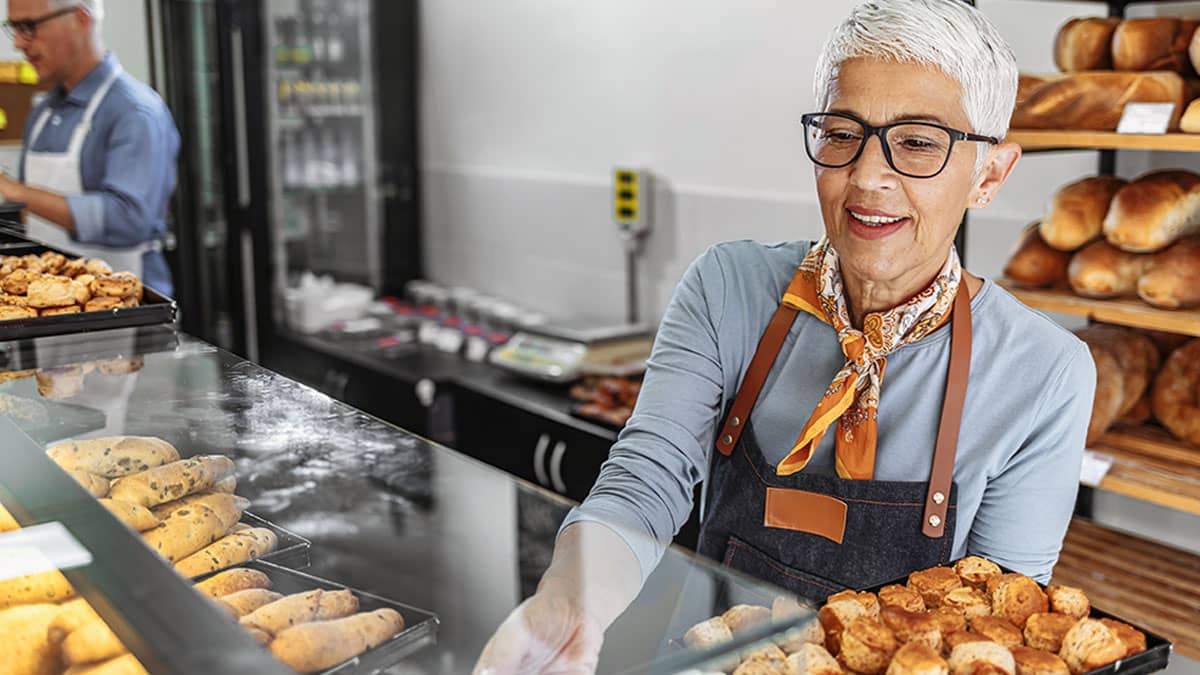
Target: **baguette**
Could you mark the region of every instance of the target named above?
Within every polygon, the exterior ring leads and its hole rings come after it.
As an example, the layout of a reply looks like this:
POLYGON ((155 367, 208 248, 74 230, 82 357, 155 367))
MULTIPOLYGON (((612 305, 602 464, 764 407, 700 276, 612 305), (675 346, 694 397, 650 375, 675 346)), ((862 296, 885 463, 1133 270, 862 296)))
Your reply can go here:
POLYGON ((65 671, 64 675, 148 675, 146 670, 132 654, 126 653, 101 663, 74 666, 65 671))
POLYGON ((1092 71, 1072 74, 1046 83, 1030 92, 1014 109, 1011 125, 1012 129, 1060 129, 1116 131, 1126 103, 1136 102, 1153 103, 1171 103, 1175 105, 1168 126, 1171 130, 1177 129, 1185 106, 1190 101, 1188 88, 1181 75, 1171 72, 1151 72, 1147 73, 1092 71))
POLYGON ((228 613, 233 618, 237 619, 267 604, 282 599, 283 595, 273 591, 255 588, 239 591, 216 599, 218 605, 228 613))
POLYGON ((0 675, 56 675, 62 671, 58 653, 47 637, 47 628, 59 611, 59 606, 51 604, 33 604, 0 610, 0 635, 3 641, 3 648, 0 652, 0 675))
POLYGON ((172 445, 160 439, 151 437, 122 436, 70 441, 53 445, 47 450, 47 454, 64 469, 85 471, 111 479, 129 475, 179 460, 178 452, 172 445))
POLYGON ((384 608, 367 613, 363 613, 336 620, 308 624, 289 628, 280 633, 271 644, 271 651, 281 662, 299 672, 308 673, 327 669, 358 655, 385 642, 402 630, 404 626, 403 617, 394 609, 384 608))
POLYGON ((160 520, 166 520, 177 515, 187 517, 196 506, 203 506, 214 512, 220 519, 223 527, 227 530, 236 525, 245 509, 250 505, 250 501, 242 497, 226 493, 200 493, 167 503, 150 509, 151 513, 160 520))
POLYGON ((72 666, 103 661, 119 656, 127 651, 125 647, 104 621, 97 618, 97 620, 86 622, 67 635, 62 643, 62 657, 65 665, 72 666))
POLYGON ((151 511, 135 504, 107 499, 99 499, 100 503, 106 507, 116 517, 132 529, 139 532, 149 530, 159 525, 160 521, 151 511))
POLYGON ((260 557, 273 550, 277 543, 276 535, 267 528, 252 528, 247 530, 230 534, 176 563, 176 570, 184 576, 193 577, 241 563, 260 557))
POLYGON ((75 597, 75 592, 63 574, 55 569, 49 571, 16 577, 0 581, 0 609, 21 605, 52 602, 60 602, 75 597))
POLYGON ((85 471, 73 470, 64 470, 87 491, 94 496, 98 498, 103 498, 108 494, 110 486, 109 481, 104 477, 89 473, 85 471))
POLYGON ((1138 296, 1144 301, 1153 306, 1166 309, 1188 309, 1200 306, 1200 239, 1186 239, 1155 255, 1150 268, 1138 279, 1137 290, 1138 296))
POLYGON ((269 577, 264 573, 258 570, 242 568, 237 568, 224 571, 196 584, 195 588, 203 594, 212 598, 216 598, 247 589, 253 588, 270 589, 272 584, 269 577))
POLYGON ((220 455, 206 455, 173 462, 121 478, 110 487, 110 498, 125 501, 149 508, 210 488, 218 481, 234 473, 234 464, 230 458, 220 455))
POLYGON ((289 627, 303 623, 341 618, 352 614, 358 610, 358 599, 348 590, 333 591, 313 590, 286 596, 259 608, 241 618, 240 623, 245 626, 256 628, 274 636, 289 627))
POLYGON ((202 549, 223 536, 228 529, 223 522, 223 518, 207 506, 198 504, 178 511, 154 528, 143 533, 144 538, 148 544, 168 561, 174 563, 202 549))

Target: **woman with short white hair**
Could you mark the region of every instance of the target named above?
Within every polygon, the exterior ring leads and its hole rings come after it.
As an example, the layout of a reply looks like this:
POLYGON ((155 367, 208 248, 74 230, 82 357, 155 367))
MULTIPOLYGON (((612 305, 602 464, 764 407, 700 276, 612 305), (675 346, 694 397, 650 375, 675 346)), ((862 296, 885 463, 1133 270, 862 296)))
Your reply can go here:
POLYGON ((1003 141, 1016 96, 1017 70, 1011 49, 981 13, 959 0, 878 0, 860 5, 834 31, 818 60, 815 112, 803 115, 805 150, 813 162, 825 233, 817 242, 731 242, 710 247, 686 272, 662 320, 638 403, 588 499, 563 522, 552 563, 537 591, 502 625, 480 658, 480 673, 587 672, 594 668, 603 631, 632 599, 691 510, 694 485, 705 479, 700 553, 817 601, 844 588, 865 588, 973 553, 1045 582, 1057 558, 1073 508, 1095 383, 1094 365, 1083 343, 994 284, 964 271, 953 241, 966 209, 987 207, 1020 158, 1020 147, 1003 141))

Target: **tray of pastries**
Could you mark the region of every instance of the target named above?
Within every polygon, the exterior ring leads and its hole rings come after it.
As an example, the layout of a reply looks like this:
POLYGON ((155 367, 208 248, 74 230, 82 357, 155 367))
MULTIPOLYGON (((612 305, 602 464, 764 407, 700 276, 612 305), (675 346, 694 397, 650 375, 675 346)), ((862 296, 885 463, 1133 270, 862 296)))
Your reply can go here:
POLYGON ((8 247, 0 257, 0 340, 20 339, 86 331, 174 323, 176 314, 176 303, 144 285, 132 272, 115 270, 100 258, 77 258, 31 241, 26 247, 8 247))
MULTIPOLYGON (((1160 636, 1131 625, 1092 606, 1082 589, 1058 585, 1042 586, 1029 577, 1008 571, 983 558, 970 556, 948 566, 916 571, 905 578, 863 591, 848 590, 829 596, 812 620, 786 634, 741 650, 718 664, 721 671, 735 675, 976 675, 1136 675, 1166 668, 1172 645, 1160 636)), ((739 606, 690 628, 683 641, 691 648, 711 648, 731 640, 751 620, 761 623, 811 611, 789 597, 779 597, 772 607, 739 606)))

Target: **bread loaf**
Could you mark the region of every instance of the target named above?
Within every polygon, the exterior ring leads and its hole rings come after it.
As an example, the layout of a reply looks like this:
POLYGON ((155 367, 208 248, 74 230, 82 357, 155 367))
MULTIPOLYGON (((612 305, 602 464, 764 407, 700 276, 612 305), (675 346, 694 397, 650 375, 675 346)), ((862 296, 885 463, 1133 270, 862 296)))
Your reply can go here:
POLYGON ((129 653, 124 654, 100 663, 89 664, 72 667, 65 671, 62 675, 147 675, 147 671, 133 655, 129 653))
POLYGON ((1161 103, 1174 103, 1175 107, 1168 127, 1176 130, 1184 108, 1190 100, 1188 88, 1180 74, 1169 72, 1156 72, 1144 73, 1096 71, 1072 74, 1039 86, 1015 107, 1011 125, 1015 129, 1060 129, 1116 131, 1125 105, 1132 102, 1161 103))
POLYGON ((1039 75, 1024 73, 1020 73, 1018 79, 1018 87, 1015 102, 1018 104, 1023 101, 1034 91, 1041 86, 1051 81, 1060 79, 1060 76, 1044 75, 1039 75))
POLYGON ((0 609, 21 605, 38 603, 59 602, 75 597, 75 592, 62 573, 56 570, 49 571, 0 580, 0 609))
POLYGON ((1110 352, 1096 345, 1090 344, 1088 346, 1095 364, 1097 376, 1097 382, 1086 440, 1086 444, 1090 445, 1100 438, 1117 418, 1123 405, 1123 372, 1120 366, 1110 352))
POLYGON ((1170 355, 1156 378, 1153 389, 1152 404, 1155 417, 1177 437, 1189 443, 1200 446, 1200 339, 1185 344, 1170 355))
POLYGON ((98 618, 85 623, 68 634, 62 642, 62 654, 64 663, 69 666, 85 664, 103 661, 120 655, 126 651, 125 647, 104 621, 98 618))
POLYGON ((233 618, 237 619, 265 605, 278 600, 284 596, 276 592, 264 589, 247 589, 217 598, 217 603, 233 618))
POLYGON ((1089 297, 1107 298, 1136 295, 1138 278, 1149 268, 1153 261, 1151 256, 1123 251, 1115 248, 1103 240, 1092 243, 1074 254, 1068 266, 1068 278, 1071 288, 1078 294, 1089 297))
POLYGON ((1057 250, 1047 245, 1039 232, 1037 223, 1026 228, 1010 256, 1003 273, 1005 277, 1023 286, 1034 288, 1046 287, 1065 282, 1067 266, 1071 257, 1069 253, 1057 250))
POLYGON ((1063 72, 1102 70, 1112 69, 1112 40, 1114 32, 1120 22, 1119 18, 1086 17, 1071 19, 1060 28, 1056 37, 1054 51, 1055 64, 1063 72))
POLYGON ((58 653, 47 637, 47 628, 59 611, 58 605, 42 603, 10 608, 0 611, 0 640, 4 641, 0 652, 0 675, 57 675, 62 669, 58 653))
POLYGON ((152 437, 121 436, 103 438, 68 441, 51 446, 46 453, 64 469, 85 471, 111 479, 129 475, 179 460, 179 455, 175 448, 165 441, 152 437))
POLYGON ((1185 170, 1166 170, 1146 173, 1117 191, 1104 222, 1104 233, 1109 243, 1123 250, 1133 252, 1152 252, 1159 251, 1185 236, 1200 232, 1200 175, 1185 170))
POLYGON ((154 528, 143 533, 146 543, 170 562, 177 562, 204 548, 224 535, 228 528, 224 523, 229 517, 225 514, 219 514, 205 505, 198 504, 177 511, 154 528))
POLYGON ((1200 239, 1190 238, 1181 241, 1155 255, 1149 268, 1138 280, 1137 289, 1138 296, 1150 305, 1166 309, 1188 309, 1200 306, 1200 239))
POLYGON ((78 484, 95 497, 102 498, 108 494, 109 488, 109 481, 103 477, 83 471, 73 470, 66 470, 66 473, 72 477, 78 484))
POLYGON ((239 619, 242 625, 258 629, 275 636, 288 627, 303 623, 329 620, 348 616, 358 610, 358 599, 348 590, 332 591, 312 590, 306 592, 289 595, 260 607, 239 619))
POLYGON ((1094 176, 1077 181, 1060 188, 1053 198, 1049 211, 1041 222, 1040 233, 1046 244, 1061 251, 1074 251, 1102 235, 1104 222, 1113 198, 1119 189, 1127 183, 1124 179, 1110 176, 1094 176))
POLYGON ((218 481, 234 473, 234 464, 230 458, 220 455, 207 455, 174 462, 122 478, 111 485, 110 495, 113 499, 137 504, 148 508, 184 497, 210 488, 218 481))
POLYGON ((252 528, 248 530, 228 535, 176 563, 176 570, 184 576, 193 577, 258 558, 274 549, 277 542, 276 536, 271 530, 264 528, 252 528))
POLYGON ((102 620, 84 598, 77 598, 57 606, 61 609, 48 626, 47 633, 49 640, 56 645, 60 645, 66 636, 80 627, 94 621, 102 620))
POLYGON ((1161 361, 1157 348, 1149 338, 1134 331, 1122 327, 1102 325, 1095 325, 1090 327, 1076 331, 1077 335, 1090 345, 1094 345, 1111 353, 1122 370, 1122 384, 1121 405, 1118 411, 1118 417, 1128 414, 1143 397, 1161 361))
POLYGON ((269 577, 264 573, 258 570, 243 568, 237 568, 221 572, 195 585, 196 590, 209 597, 216 598, 250 588, 270 589, 272 584, 269 577))
POLYGON ((223 527, 228 530, 238 523, 242 514, 251 503, 248 499, 228 493, 212 493, 204 492, 160 505, 149 510, 160 521, 166 519, 177 513, 182 513, 186 516, 186 512, 198 505, 205 506, 214 512, 220 519, 223 527))
POLYGON ((271 652, 284 664, 302 673, 314 672, 330 668, 386 641, 401 631, 404 626, 403 617, 393 609, 385 608, 336 620, 291 627, 279 634, 271 644, 271 652))
POLYGON ((101 503, 120 520, 132 529, 139 532, 145 531, 156 527, 160 521, 149 510, 134 504, 106 499, 99 499, 101 503))
POLYGON ((1195 75, 1189 57, 1189 47, 1196 29, 1197 21, 1172 17, 1126 19, 1118 24, 1112 36, 1112 62, 1114 69, 1121 71, 1169 70, 1187 75, 1195 75))

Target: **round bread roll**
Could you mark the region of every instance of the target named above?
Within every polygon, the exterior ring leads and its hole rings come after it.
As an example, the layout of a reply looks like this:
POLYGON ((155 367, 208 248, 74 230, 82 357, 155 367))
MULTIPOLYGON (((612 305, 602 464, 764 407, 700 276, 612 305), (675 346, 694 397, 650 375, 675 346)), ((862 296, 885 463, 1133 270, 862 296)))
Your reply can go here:
POLYGON ((3 281, 0 281, 0 287, 5 293, 15 295, 25 295, 31 282, 39 280, 42 276, 40 271, 32 271, 25 269, 19 269, 4 277, 3 281))
POLYGON ((1109 351, 1095 345, 1089 344, 1089 350, 1094 361, 1097 375, 1097 382, 1093 402, 1093 407, 1085 443, 1089 446, 1101 437, 1118 417, 1123 406, 1124 374, 1119 364, 1109 351))
POLYGON ((865 615, 853 621, 846 628, 841 639, 841 651, 837 658, 844 667, 865 675, 877 675, 885 671, 899 645, 893 632, 878 619, 865 615))
POLYGON ((99 275, 91 282, 90 289, 95 296, 104 296, 120 298, 132 297, 137 293, 138 287, 136 278, 131 279, 127 273, 107 275, 99 275))
POLYGON ((71 279, 59 276, 44 275, 39 279, 29 282, 27 292, 30 307, 41 308, 70 306, 75 304, 76 298, 71 279))
POLYGON ((1014 578, 1000 582, 991 595, 994 616, 1005 618, 1018 628, 1023 628, 1029 616, 1038 613, 1047 612, 1049 608, 1047 596, 1035 580, 1023 575, 1018 575, 1014 578))
POLYGON ((770 620, 772 611, 766 607, 742 604, 732 607, 722 615, 724 621, 734 635, 738 634, 770 620))
POLYGON ((1057 285, 1066 281, 1067 269, 1070 259, 1070 253, 1057 250, 1048 246, 1039 233, 1037 223, 1026 228, 1010 256, 1003 273, 1005 277, 1025 287, 1037 288, 1057 285))
POLYGON ((923 599, 928 609, 936 609, 942 605, 942 597, 951 590, 962 586, 962 581, 952 568, 945 567, 936 567, 911 573, 908 578, 908 586, 922 595, 923 599))
POLYGON ((30 318, 38 316, 37 310, 27 307, 11 305, 0 305, 0 321, 30 318))
POLYGON ((1121 658, 1125 655, 1127 648, 1114 631, 1100 621, 1086 618, 1078 621, 1068 632, 1063 640, 1063 645, 1059 655, 1067 665, 1071 672, 1075 675, 1102 667, 1121 658))
POLYGON ((89 312, 96 311, 106 311, 122 307, 122 298, 108 297, 103 297, 94 297, 85 304, 85 311, 89 312))
POLYGON ((788 656, 786 663, 789 670, 789 675, 842 675, 843 671, 836 659, 824 648, 815 644, 804 644, 794 653, 788 656))
POLYGON ((895 654, 887 671, 887 675, 949 675, 949 665, 937 650, 931 649, 928 645, 918 642, 910 642, 900 647, 895 654))
POLYGON ((1013 656, 1018 675, 1069 675, 1069 670, 1065 663, 1056 654, 1025 646, 1011 647, 1010 651, 1013 656))
POLYGON ((1157 376, 1153 387, 1152 404, 1155 417, 1177 437, 1189 443, 1200 446, 1200 340, 1193 340, 1171 354, 1157 376))
POLYGON ((881 611, 881 618, 883 622, 894 634, 899 643, 920 642, 927 645, 935 651, 940 651, 942 644, 942 635, 939 622, 926 612, 913 612, 894 606, 886 606, 881 611))
POLYGON ((943 606, 952 608, 961 611, 968 620, 976 616, 991 615, 992 608, 990 600, 984 592, 974 587, 963 587, 952 590, 943 597, 943 606))
POLYGON ((1128 624, 1115 620, 1101 617, 1100 622, 1114 632, 1126 648, 1125 658, 1140 653, 1146 650, 1146 637, 1144 633, 1134 628, 1128 624))
POLYGON ((1104 298, 1131 296, 1136 295, 1138 280, 1153 264, 1153 256, 1119 250, 1105 241, 1098 241, 1086 246, 1073 255, 1068 265, 1068 283, 1077 294, 1087 297, 1104 298))
POLYGON ((1039 232, 1047 245, 1060 251, 1071 252, 1100 237, 1103 232, 1103 225, 1113 198, 1119 189, 1128 182, 1123 179, 1111 176, 1093 176, 1068 184, 1057 191, 1051 203, 1050 208, 1040 225, 1039 232))
POLYGON ((684 636, 684 644, 690 648, 697 649, 710 648, 732 640, 734 635, 721 617, 714 617, 690 627, 684 636))
POLYGON ((964 584, 985 591, 988 579, 998 576, 1003 572, 997 564, 978 556, 967 556, 956 562, 954 569, 964 584))
POLYGON ((1084 591, 1075 587, 1060 585, 1051 585, 1045 588, 1051 611, 1070 616, 1077 619, 1087 617, 1090 613, 1090 603, 1084 591))
POLYGON ((942 607, 930 611, 930 615, 937 621, 944 638, 951 633, 959 631, 965 631, 967 627, 966 619, 963 613, 956 609, 948 607, 942 607))
POLYGON ((1071 19, 1060 28, 1056 36, 1054 51, 1055 64, 1062 72, 1070 72, 1100 70, 1110 70, 1112 66, 1111 44, 1113 35, 1120 22, 1119 18, 1088 17, 1071 19))
POLYGON ((867 616, 867 610, 857 600, 842 600, 824 605, 818 612, 819 621, 825 633, 825 645, 828 651, 836 656, 840 653, 842 633, 849 624, 858 619, 867 616))
POLYGON ((1039 613, 1029 616, 1023 632, 1025 644, 1031 647, 1054 653, 1058 653, 1061 649, 1063 639, 1068 631, 1073 627, 1077 619, 1066 614, 1050 613, 1039 613))
POLYGON ((1191 238, 1182 240, 1163 251, 1155 255, 1149 268, 1137 281, 1137 293, 1142 300, 1153 306, 1166 309, 1188 309, 1200 306, 1200 239, 1191 238))
POLYGON ((943 642, 943 653, 949 655, 958 646, 970 642, 995 642, 989 637, 979 633, 962 630, 956 630, 945 635, 943 642))
POLYGON ((921 595, 912 589, 896 584, 883 587, 878 593, 878 598, 881 606, 896 606, 912 612, 923 612, 927 609, 921 595))
POLYGON ((105 261, 95 258, 91 258, 84 261, 85 273, 98 276, 103 275, 109 275, 113 273, 113 269, 105 261))
POLYGON ((1007 648, 993 642, 968 642, 955 647, 948 660, 952 675, 979 675, 983 673, 1003 673, 1007 675, 1015 675, 1015 663, 1012 655, 1007 648))
POLYGON ((999 616, 978 616, 969 620, 971 631, 987 636, 993 641, 1006 647, 1010 647, 1023 644, 1023 636, 1021 630, 1006 618, 999 616))
POLYGON ((855 600, 865 608, 868 616, 878 617, 879 613, 880 605, 878 597, 873 593, 869 592, 858 592, 851 590, 846 590, 827 597, 826 604, 846 600, 855 600))
POLYGON ((1165 170, 1147 173, 1124 186, 1115 195, 1104 223, 1105 238, 1112 245, 1127 252, 1148 253, 1160 251, 1181 238, 1200 231, 1200 175, 1185 170, 1165 170))
POLYGON ((1153 17, 1149 18, 1127 19, 1118 24, 1112 36, 1112 61, 1114 69, 1120 71, 1144 71, 1163 70, 1195 75, 1188 56, 1197 21, 1170 17, 1153 17))

